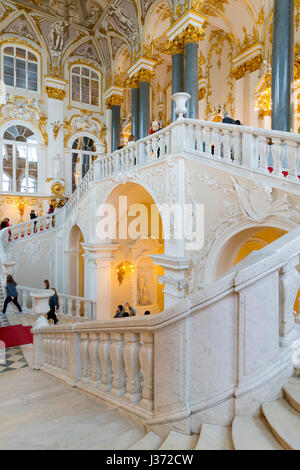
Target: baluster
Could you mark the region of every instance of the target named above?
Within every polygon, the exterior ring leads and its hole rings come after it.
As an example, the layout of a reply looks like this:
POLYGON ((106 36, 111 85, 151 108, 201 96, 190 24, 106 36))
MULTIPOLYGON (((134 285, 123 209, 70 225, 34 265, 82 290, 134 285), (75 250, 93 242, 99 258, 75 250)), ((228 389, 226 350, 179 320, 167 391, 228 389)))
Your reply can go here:
POLYGON ((139 377, 140 373, 139 352, 140 347, 139 338, 139 334, 131 333, 125 333, 125 337, 124 356, 127 378, 126 394, 125 398, 132 403, 140 401, 141 397, 141 387, 139 377))
POLYGON ((158 142, 158 158, 163 159, 165 155, 165 136, 166 135, 162 134, 159 139, 158 142))
POLYGON ((273 138, 273 143, 271 151, 272 151, 273 163, 273 173, 276 175, 281 175, 281 166, 282 160, 281 162, 282 156, 282 145, 280 140, 274 139, 273 138))
POLYGON ((101 384, 100 389, 106 392, 110 391, 112 387, 112 367, 110 353, 111 346, 110 333, 100 333, 100 342, 98 350, 99 354, 99 358, 101 366, 101 384))
POLYGON ((234 131, 233 134, 232 143, 234 158, 234 163, 238 165, 241 165, 242 163, 242 134, 238 131, 234 131))
POLYGON ((139 352, 139 358, 142 372, 143 376, 143 385, 141 407, 142 405, 145 409, 152 410, 153 408, 153 376, 154 372, 153 361, 153 333, 141 333, 140 337, 141 345, 139 352))
POLYGON ((152 140, 153 157, 154 160, 158 158, 159 158, 158 150, 159 148, 158 138, 154 137, 152 140))
POLYGON ((220 130, 216 128, 212 130, 211 139, 211 144, 210 148, 211 148, 213 144, 214 148, 214 151, 213 156, 219 158, 221 158, 220 151, 220 140, 221 142, 220 130))
POLYGON ((88 318, 89 314, 89 302, 85 301, 84 300, 83 305, 84 318, 88 318))
POLYGON ((56 362, 56 366, 59 370, 60 369, 62 368, 62 364, 61 347, 62 340, 61 338, 61 334, 57 334, 57 336, 55 342, 55 350, 56 362))
POLYGON ((52 367, 55 368, 57 367, 57 359, 56 352, 57 354, 56 344, 57 340, 55 336, 53 335, 51 338, 51 342, 52 360, 52 367))
POLYGON ((113 375, 112 389, 111 393, 116 396, 122 396, 125 392, 125 366, 124 362, 123 355, 124 342, 122 333, 111 333, 112 341, 113 341, 110 349, 110 353, 112 365, 113 375))
POLYGON ((66 333, 65 346, 65 370, 69 372, 70 364, 71 344, 70 335, 69 333, 68 333, 66 333))
POLYGON ((76 312, 76 316, 79 317, 80 317, 80 313, 81 301, 79 300, 78 299, 75 303, 76 312))
POLYGON ((63 371, 66 370, 66 344, 67 340, 66 339, 66 335, 65 333, 61 333, 60 351, 61 361, 61 367, 63 371))
POLYGON ((28 292, 24 290, 22 292, 22 308, 25 312, 27 310, 27 306, 28 292))
POLYGON ((288 166, 289 176, 294 179, 298 179, 298 146, 296 142, 290 142, 287 147, 287 152, 288 166))
POLYGON ((90 366, 89 347, 89 334, 87 333, 80 333, 80 337, 81 341, 80 346, 80 352, 82 368, 82 375, 81 380, 87 384, 90 380, 90 370, 91 364, 90 366))
POLYGON ((99 335, 96 333, 91 333, 90 336, 89 350, 89 354, 91 366, 91 378, 90 382, 94 387, 98 387, 100 385, 101 381, 101 373, 99 357, 98 348, 99 350, 99 335))
POLYGON ((146 145, 146 151, 147 157, 147 161, 151 161, 152 157, 152 144, 150 139, 148 139, 146 145))
POLYGON ((43 353, 44 361, 44 365, 49 365, 49 353, 48 342, 48 338, 46 334, 45 333, 42 337, 42 343, 43 353))
POLYGON ((69 316, 73 316, 73 300, 69 298, 68 300, 67 298, 67 315, 69 316))
POLYGON ((259 169, 263 171, 263 172, 267 172, 268 162, 269 147, 268 143, 267 138, 263 136, 259 136, 258 141, 258 149, 260 157, 260 160, 259 169))
POLYGON ((171 148, 171 134, 170 130, 167 130, 166 133, 165 146, 164 153, 164 157, 166 157, 170 154, 171 148))
POLYGON ((205 127, 203 130, 203 140, 205 145, 205 149, 204 151, 205 153, 210 155, 211 153, 211 130, 209 127, 205 127))
POLYGON ((224 158, 223 156, 224 161, 230 162, 231 160, 231 136, 229 132, 230 131, 227 131, 223 130, 222 143, 223 143, 224 153, 224 158))

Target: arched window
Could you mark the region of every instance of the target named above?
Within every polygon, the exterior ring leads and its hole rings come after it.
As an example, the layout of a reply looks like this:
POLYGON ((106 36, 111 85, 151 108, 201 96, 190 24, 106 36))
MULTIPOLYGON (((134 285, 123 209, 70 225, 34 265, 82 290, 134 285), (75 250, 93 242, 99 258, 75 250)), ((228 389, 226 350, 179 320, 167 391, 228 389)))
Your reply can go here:
POLYGON ((0 143, 1 154, 0 155, 0 172, 2 175, 2 191, 19 192, 28 192, 32 193, 37 192, 39 149, 37 138, 31 130, 24 126, 18 125, 9 127, 4 133, 3 139, 0 143))
POLYGON ((11 45, 12 46, 5 47, 3 51, 3 80, 5 85, 36 92, 38 91, 38 59, 34 54, 26 49, 11 45))
POLYGON ((92 69, 91 68, 79 65, 77 65, 72 67, 71 75, 71 79, 72 101, 83 104, 95 106, 99 107, 100 87, 100 79, 99 74, 92 69))
POLYGON ((80 182, 87 172, 91 166, 93 162, 98 156, 96 146, 94 142, 90 137, 84 136, 85 137, 80 137, 75 140, 72 146, 72 191, 75 191, 80 182))

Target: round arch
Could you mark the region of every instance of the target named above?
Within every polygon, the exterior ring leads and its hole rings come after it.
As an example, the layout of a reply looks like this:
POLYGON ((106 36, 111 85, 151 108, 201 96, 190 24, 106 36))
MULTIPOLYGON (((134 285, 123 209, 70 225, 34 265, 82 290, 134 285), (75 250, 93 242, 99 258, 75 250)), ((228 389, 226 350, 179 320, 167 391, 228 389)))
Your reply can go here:
POLYGON ((67 248, 66 252, 68 256, 68 273, 67 277, 68 283, 68 291, 70 295, 81 297, 84 297, 84 278, 84 260, 83 256, 84 252, 82 245, 84 242, 84 236, 79 224, 75 224, 77 225, 73 225, 68 234, 67 241, 67 248))
POLYGON ((276 217, 270 217, 268 222, 260 224, 248 221, 243 223, 238 222, 225 231, 214 244, 211 249, 205 265, 204 280, 205 284, 212 282, 222 276, 235 264, 235 261, 240 250, 245 243, 250 240, 252 236, 265 229, 272 229, 282 231, 282 235, 285 233, 290 231, 297 227, 296 223, 276 217))
POLYGON ((97 215, 106 217, 106 213, 112 214, 111 205, 115 210, 112 220, 113 231, 107 231, 107 237, 99 236, 99 224, 97 232, 99 243, 117 243, 118 249, 114 254, 111 272, 111 304, 114 310, 120 304, 130 303, 136 310, 138 315, 143 315, 147 309, 152 313, 158 313, 164 309, 164 299, 163 284, 159 284, 159 276, 164 276, 164 271, 161 267, 154 264, 151 255, 163 254, 165 250, 161 217, 156 203, 154 199, 145 187, 138 183, 130 181, 123 184, 117 184, 103 195, 102 202, 103 212, 97 210, 97 215), (119 274, 126 262, 134 266, 133 272, 125 269, 124 279, 119 280, 119 274), (126 200, 119 198, 126 196, 126 200))
POLYGON ((33 133, 37 138, 38 144, 40 145, 44 145, 45 143, 44 139, 41 132, 39 128, 35 126, 30 122, 25 120, 19 119, 10 119, 2 124, 0 128, 0 139, 3 139, 3 136, 6 131, 11 127, 16 126, 20 126, 25 127, 32 131, 33 133))

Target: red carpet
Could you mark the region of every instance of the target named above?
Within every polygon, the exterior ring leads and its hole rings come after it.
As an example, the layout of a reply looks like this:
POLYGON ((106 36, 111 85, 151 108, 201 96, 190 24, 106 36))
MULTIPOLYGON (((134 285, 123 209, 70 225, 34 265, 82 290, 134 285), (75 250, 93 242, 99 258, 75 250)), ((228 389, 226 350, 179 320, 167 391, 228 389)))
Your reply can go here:
POLYGON ((0 328, 0 341, 4 341, 6 348, 18 346, 33 343, 33 337, 30 331, 32 327, 28 326, 25 327, 20 324, 20 325, 9 326, 0 328))

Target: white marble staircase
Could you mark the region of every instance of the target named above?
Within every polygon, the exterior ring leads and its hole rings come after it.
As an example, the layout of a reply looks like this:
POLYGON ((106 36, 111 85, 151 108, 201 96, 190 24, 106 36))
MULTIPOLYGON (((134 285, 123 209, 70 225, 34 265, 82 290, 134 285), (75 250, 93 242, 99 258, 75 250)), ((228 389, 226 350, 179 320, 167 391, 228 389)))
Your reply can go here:
POLYGON ((199 435, 189 436, 173 431, 164 439, 151 431, 147 433, 143 428, 138 426, 126 417, 121 415, 113 408, 96 399, 72 389, 44 373, 33 371, 29 368, 1 374, 0 403, 0 449, 91 449, 114 450, 236 450, 267 450, 300 449, 300 378, 292 377, 284 390, 284 398, 262 404, 262 417, 235 417, 232 426, 202 424, 199 435))

